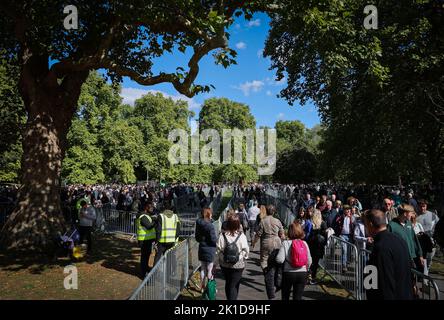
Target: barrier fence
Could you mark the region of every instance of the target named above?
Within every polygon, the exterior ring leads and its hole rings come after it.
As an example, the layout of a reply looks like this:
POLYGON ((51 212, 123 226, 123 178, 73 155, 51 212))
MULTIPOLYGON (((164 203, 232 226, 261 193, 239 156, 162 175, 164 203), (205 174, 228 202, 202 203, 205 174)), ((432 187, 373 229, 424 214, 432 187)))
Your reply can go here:
MULTIPOLYGON (((318 264, 325 272, 324 278, 327 274, 344 289, 348 292, 348 296, 358 300, 366 300, 365 279, 365 275, 364 270, 369 260, 371 251, 360 248, 354 244, 335 236, 331 236, 327 242, 323 259, 318 264)), ((427 300, 439 300, 440 296, 439 288, 436 282, 433 278, 414 269, 410 269, 415 283, 415 288, 416 298, 427 300)), ((276 207, 278 216, 282 223, 287 226, 293 222, 294 216, 290 211, 291 206, 289 201, 285 192, 277 189, 268 189, 266 192, 267 204, 272 204, 276 207)))
POLYGON ((360 282, 358 251, 356 246, 340 238, 331 235, 326 245, 323 259, 319 263, 320 267, 324 269, 325 273, 334 279, 344 289, 349 293, 349 296, 358 297, 360 292, 359 284, 360 282))
MULTIPOLYGON (((129 300, 176 300, 180 294, 182 289, 186 286, 190 278, 200 266, 198 258, 198 242, 194 239, 194 229, 192 234, 165 253, 165 254, 157 263, 131 296, 129 300)), ((220 204, 222 196, 226 189, 223 187, 210 206, 215 212, 220 204)))
POLYGON ((284 191, 273 189, 268 189, 265 193, 266 201, 267 205, 274 205, 276 209, 276 214, 283 225, 286 229, 294 221, 296 217, 292 210, 290 202, 286 197, 286 195, 284 191))
MULTIPOLYGON (((357 300, 366 300, 365 277, 366 277, 365 268, 369 260, 371 252, 368 250, 360 249, 355 245, 335 236, 331 236, 326 244, 324 256, 319 265, 324 269, 326 275, 328 275, 344 289, 349 293, 349 296, 357 300)), ((439 300, 440 296, 439 288, 436 282, 433 278, 414 269, 411 269, 412 277, 414 280, 414 287, 416 298, 426 300, 439 300)))

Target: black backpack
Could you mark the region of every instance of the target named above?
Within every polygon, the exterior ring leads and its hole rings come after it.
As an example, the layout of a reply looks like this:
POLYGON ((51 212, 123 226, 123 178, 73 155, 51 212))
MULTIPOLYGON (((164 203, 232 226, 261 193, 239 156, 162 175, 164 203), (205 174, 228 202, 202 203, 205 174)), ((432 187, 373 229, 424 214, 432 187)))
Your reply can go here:
POLYGON ((239 261, 240 253, 238 248, 236 244, 241 234, 240 232, 234 242, 230 243, 228 241, 224 232, 223 235, 226 244, 224 249, 223 258, 225 263, 231 264, 235 264, 239 261))

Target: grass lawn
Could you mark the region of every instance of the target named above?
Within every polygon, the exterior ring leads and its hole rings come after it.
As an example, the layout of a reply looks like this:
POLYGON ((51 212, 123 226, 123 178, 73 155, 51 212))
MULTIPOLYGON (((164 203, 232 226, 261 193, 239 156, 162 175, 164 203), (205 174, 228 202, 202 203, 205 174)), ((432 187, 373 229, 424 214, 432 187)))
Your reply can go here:
POLYGON ((73 262, 68 258, 60 258, 56 261, 50 261, 45 258, 26 259, 25 257, 12 257, 0 252, 0 280, 1 286, 0 299, 36 299, 40 300, 55 299, 73 299, 77 300, 84 299, 92 300, 99 299, 127 299, 142 281, 137 276, 138 272, 140 251, 135 241, 131 241, 128 236, 120 235, 102 235, 93 239, 93 254, 81 261, 73 262), (78 289, 65 290, 64 285, 64 278, 68 275, 64 273, 64 267, 70 264, 76 265, 78 272, 78 289))
POLYGON ((344 289, 332 278, 327 274, 325 274, 325 271, 321 268, 319 268, 317 274, 317 280, 320 280, 322 277, 322 281, 319 281, 319 286, 321 289, 326 295, 327 296, 331 297, 335 297, 338 299, 345 299, 349 298, 349 293, 344 289))

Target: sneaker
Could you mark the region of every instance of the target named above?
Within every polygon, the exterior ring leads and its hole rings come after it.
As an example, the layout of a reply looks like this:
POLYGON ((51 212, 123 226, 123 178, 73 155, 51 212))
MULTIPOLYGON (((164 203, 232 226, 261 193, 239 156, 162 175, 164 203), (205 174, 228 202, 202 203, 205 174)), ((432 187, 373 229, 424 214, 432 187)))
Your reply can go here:
POLYGON ((310 280, 309 283, 311 285, 316 285, 319 283, 315 280, 310 280))

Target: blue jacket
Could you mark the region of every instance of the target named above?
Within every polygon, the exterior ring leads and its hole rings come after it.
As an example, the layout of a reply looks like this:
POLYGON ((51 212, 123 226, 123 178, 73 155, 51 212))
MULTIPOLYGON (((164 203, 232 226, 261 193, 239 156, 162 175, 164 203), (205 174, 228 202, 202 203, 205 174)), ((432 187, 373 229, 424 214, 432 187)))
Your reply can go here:
POLYGON ((199 244, 198 257, 199 261, 209 262, 213 262, 215 257, 217 237, 216 236, 215 229, 212 223, 200 217, 196 222, 196 226, 195 235, 196 240, 199 244))

